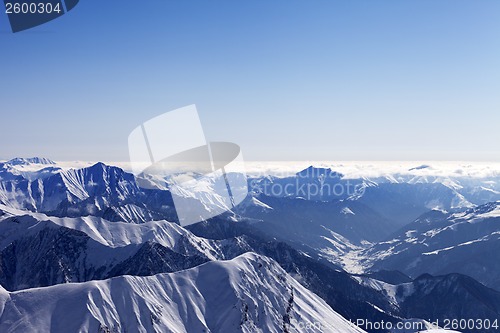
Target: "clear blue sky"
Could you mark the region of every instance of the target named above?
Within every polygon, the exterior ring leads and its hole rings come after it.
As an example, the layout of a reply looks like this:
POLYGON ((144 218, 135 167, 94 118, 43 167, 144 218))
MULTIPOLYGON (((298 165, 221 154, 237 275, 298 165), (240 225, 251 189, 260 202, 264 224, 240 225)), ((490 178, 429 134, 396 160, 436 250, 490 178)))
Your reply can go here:
POLYGON ((59 19, 25 32, 11 34, 5 14, 0 14, 0 91, 1 103, 0 158, 39 155, 58 160, 128 160, 127 136, 136 125, 163 112, 189 104, 197 104, 208 139, 230 141, 240 144, 246 160, 500 160, 500 1, 423 0, 405 1, 260 0, 194 1, 149 0, 145 1, 82 0, 74 10, 59 19))

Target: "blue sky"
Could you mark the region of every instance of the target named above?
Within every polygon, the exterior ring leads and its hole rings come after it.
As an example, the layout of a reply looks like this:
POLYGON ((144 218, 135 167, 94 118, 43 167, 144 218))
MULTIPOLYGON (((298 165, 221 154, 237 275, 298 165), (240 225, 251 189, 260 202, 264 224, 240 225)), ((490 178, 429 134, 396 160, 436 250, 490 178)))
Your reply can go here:
POLYGON ((500 1, 423 0, 405 1, 304 1, 233 1, 170 1, 164 0, 128 1, 83 1, 70 13, 45 25, 12 35, 5 15, 0 15, 0 93, 1 103, 0 158, 40 155, 57 160, 127 160, 127 135, 140 123, 164 112, 193 103, 197 105, 208 139, 215 141, 231 141, 241 145, 246 160, 467 160, 500 161, 500 1))

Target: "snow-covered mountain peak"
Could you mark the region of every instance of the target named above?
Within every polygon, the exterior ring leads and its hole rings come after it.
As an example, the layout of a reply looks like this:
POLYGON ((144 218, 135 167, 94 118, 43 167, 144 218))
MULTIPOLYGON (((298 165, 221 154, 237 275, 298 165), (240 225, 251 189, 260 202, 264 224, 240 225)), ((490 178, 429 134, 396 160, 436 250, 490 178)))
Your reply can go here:
POLYGON ((408 169, 408 171, 413 171, 420 170, 429 169, 433 168, 431 166, 426 164, 424 164, 408 169))
POLYGON ((311 166, 296 173, 296 176, 300 178, 317 178, 321 179, 330 178, 336 178, 340 179, 344 176, 342 174, 332 170, 331 168, 315 167, 311 165, 311 166))
POLYGON ((449 218, 450 221, 459 222, 463 221, 472 222, 479 222, 485 219, 491 218, 495 218, 500 217, 500 201, 495 201, 497 202, 492 202, 475 207, 469 209, 464 212, 459 213, 451 214, 449 218))
POLYGON ((345 207, 341 209, 341 213, 345 215, 355 215, 355 214, 350 208, 346 206, 347 207, 345 207))
POLYGON ((59 218, 39 213, 25 212, 1 205, 0 206, 0 250, 4 248, 14 240, 23 236, 30 232, 35 232, 34 226, 58 226, 82 232, 95 241, 105 246, 113 248, 122 247, 133 244, 139 245, 148 242, 154 242, 171 249, 178 250, 187 255, 202 253, 211 260, 218 259, 216 255, 217 251, 209 240, 195 236, 191 233, 177 224, 166 221, 155 221, 137 224, 122 222, 110 222, 99 217, 89 216, 70 218, 59 218), (2 217, 1 212, 5 212, 2 217))
POLYGON ((336 313, 321 299, 301 285, 289 275, 273 260, 256 254, 248 253, 229 261, 208 263, 183 271, 146 277, 124 276, 101 281, 67 284, 8 293, 2 290, 0 294, 0 309, 4 308, 0 318, 0 331, 9 332, 14 329, 24 332, 106 332, 138 331, 151 332, 272 332, 302 332, 298 324, 324 323, 323 332, 363 332, 336 313))
POLYGON ((10 160, 4 163, 14 166, 35 164, 48 165, 53 165, 57 164, 53 161, 47 158, 40 157, 22 158, 18 157, 10 160))

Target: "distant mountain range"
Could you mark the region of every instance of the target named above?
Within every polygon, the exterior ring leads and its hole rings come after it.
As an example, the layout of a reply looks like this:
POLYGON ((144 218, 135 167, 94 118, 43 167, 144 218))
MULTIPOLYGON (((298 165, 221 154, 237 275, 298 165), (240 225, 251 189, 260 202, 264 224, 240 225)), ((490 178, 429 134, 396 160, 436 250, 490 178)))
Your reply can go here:
MULTIPOLYGON (((80 169, 70 169, 43 158, 19 159, 0 163, 0 286, 0 331, 35 331, 35 327, 52 327, 54 332, 92 331, 113 332, 144 330, 174 331, 253 332, 305 332, 298 323, 313 322, 324 316, 337 324, 324 332, 387 332, 387 329, 357 328, 348 322, 361 318, 387 322, 416 321, 429 328, 429 321, 458 318, 494 320, 500 318, 500 268, 495 256, 500 244, 500 205, 499 178, 412 177, 390 174, 373 178, 350 178, 332 169, 309 167, 287 178, 268 175, 249 179, 251 193, 235 210, 184 229, 178 225, 173 202, 168 187, 143 189, 135 177, 122 169, 100 163, 80 169), (74 307, 71 317, 59 314, 59 307, 74 307), (220 293, 225 301, 218 306, 215 299, 220 293), (51 302, 42 302, 43 297, 50 297, 51 302), (120 290, 128 296, 119 299, 120 290), (304 195, 304 188, 315 192, 304 195), (201 271, 212 277, 203 279, 201 271), (171 299, 174 289, 179 295, 171 299)), ((426 171, 430 166, 415 168, 414 172, 426 171)), ((462 332, 490 332, 475 329, 462 332)))
POLYGON ((29 165, 33 164, 46 165, 54 165, 57 163, 47 158, 39 157, 33 157, 31 158, 15 158, 10 160, 6 162, 6 164, 14 166, 29 165))
POLYGON ((500 202, 492 202, 457 213, 446 213, 439 211, 433 211, 423 215, 419 218, 406 226, 386 241, 375 244, 363 252, 362 256, 372 269, 397 269, 411 276, 417 276, 424 273, 439 274, 460 273, 468 275, 493 288, 500 290, 500 262, 495 254, 500 252, 500 202))

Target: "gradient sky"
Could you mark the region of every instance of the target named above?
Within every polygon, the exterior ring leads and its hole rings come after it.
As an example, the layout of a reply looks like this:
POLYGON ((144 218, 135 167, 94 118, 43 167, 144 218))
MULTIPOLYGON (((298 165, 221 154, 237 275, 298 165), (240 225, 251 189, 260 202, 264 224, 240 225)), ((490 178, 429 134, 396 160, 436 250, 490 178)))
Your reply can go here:
POLYGON ((193 103, 197 105, 208 140, 238 142, 246 160, 467 160, 500 161, 500 1, 423 0, 405 1, 260 0, 190 1, 147 0, 141 1, 83 0, 74 10, 59 19, 28 31, 12 34, 5 14, 0 14, 0 160, 20 156, 43 156, 58 160, 93 160, 116 161, 128 159, 127 136, 137 125, 161 113, 193 103))

